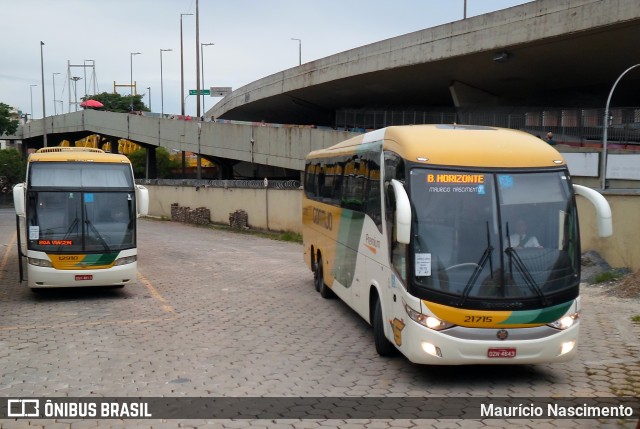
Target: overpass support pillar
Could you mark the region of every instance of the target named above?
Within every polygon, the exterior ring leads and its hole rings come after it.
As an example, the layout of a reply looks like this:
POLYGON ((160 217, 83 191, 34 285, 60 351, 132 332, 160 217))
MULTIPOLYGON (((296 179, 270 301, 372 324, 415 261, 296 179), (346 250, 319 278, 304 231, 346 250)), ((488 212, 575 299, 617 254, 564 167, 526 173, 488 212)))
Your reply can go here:
POLYGON ((156 151, 156 147, 146 147, 146 164, 145 173, 146 179, 157 179, 157 168, 156 151))

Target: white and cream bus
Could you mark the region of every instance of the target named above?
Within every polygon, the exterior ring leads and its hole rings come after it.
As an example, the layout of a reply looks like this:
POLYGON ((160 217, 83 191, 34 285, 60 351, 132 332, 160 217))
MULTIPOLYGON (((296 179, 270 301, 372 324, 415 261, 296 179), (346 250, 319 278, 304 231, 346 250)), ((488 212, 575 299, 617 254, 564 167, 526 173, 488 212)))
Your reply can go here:
POLYGON ((149 201, 147 189, 139 185, 135 185, 132 167, 128 158, 122 155, 104 153, 101 149, 83 148, 49 147, 39 150, 28 157, 26 182, 15 186, 13 192, 17 219, 20 272, 23 281, 22 257, 26 256, 26 275, 28 286, 33 289, 63 287, 92 286, 104 286, 121 287, 136 282, 137 268, 137 215, 147 213, 149 201))
POLYGON ((325 149, 311 152, 306 159, 303 205, 303 235, 305 262, 314 273, 315 287, 325 297, 337 295, 372 325, 375 347, 381 356, 400 350, 412 362, 428 364, 517 364, 567 361, 576 354, 580 312, 580 244, 575 195, 580 193, 595 205, 600 236, 611 235, 611 209, 600 193, 572 183, 562 154, 540 139, 523 132, 486 127, 449 125, 421 125, 386 128, 370 132, 325 149))

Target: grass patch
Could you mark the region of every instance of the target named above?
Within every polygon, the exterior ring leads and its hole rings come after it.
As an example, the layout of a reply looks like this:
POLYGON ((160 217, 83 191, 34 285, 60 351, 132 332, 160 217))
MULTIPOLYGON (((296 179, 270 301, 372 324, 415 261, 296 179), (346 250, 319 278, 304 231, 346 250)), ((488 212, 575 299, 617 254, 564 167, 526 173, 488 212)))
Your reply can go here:
POLYGON ((286 231, 279 234, 278 240, 285 241, 289 242, 302 243, 302 237, 300 234, 289 231, 286 231))
POLYGON ((606 272, 599 273, 595 276, 595 280, 594 278, 595 283, 600 283, 618 280, 623 276, 619 273, 614 271, 604 271, 606 272))
POLYGON ((222 224, 213 224, 213 223, 206 226, 213 229, 254 236, 275 240, 302 244, 302 236, 297 233, 289 231, 280 232, 249 229, 241 229, 231 228, 230 226, 222 224))
POLYGON ((631 319, 633 322, 640 323, 640 315, 634 315, 636 316, 632 316, 631 319))

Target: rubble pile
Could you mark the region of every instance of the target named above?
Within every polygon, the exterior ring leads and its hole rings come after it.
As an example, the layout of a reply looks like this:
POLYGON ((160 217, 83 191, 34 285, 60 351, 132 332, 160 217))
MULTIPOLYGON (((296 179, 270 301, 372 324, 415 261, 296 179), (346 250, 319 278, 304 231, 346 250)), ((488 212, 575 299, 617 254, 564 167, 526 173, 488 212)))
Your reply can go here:
POLYGON ((171 206, 171 220, 178 222, 198 224, 205 225, 210 223, 211 215, 210 210, 204 207, 200 207, 193 210, 189 207, 182 207, 177 203, 173 203, 171 206))
POLYGON ((236 210, 235 212, 229 213, 229 223, 232 228, 237 229, 249 229, 248 218, 248 213, 244 210, 236 210))

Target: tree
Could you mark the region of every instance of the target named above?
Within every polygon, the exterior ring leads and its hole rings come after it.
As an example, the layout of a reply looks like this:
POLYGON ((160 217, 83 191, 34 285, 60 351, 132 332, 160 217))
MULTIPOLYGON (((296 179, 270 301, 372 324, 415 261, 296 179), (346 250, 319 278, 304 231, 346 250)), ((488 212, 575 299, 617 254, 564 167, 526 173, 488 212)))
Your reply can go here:
POLYGON ((16 132, 18 125, 18 121, 10 118, 10 107, 6 104, 0 102, 0 136, 5 133, 9 134, 13 134, 16 132))
POLYGON ((0 191, 3 193, 11 192, 11 190, 15 184, 23 182, 25 180, 26 170, 26 161, 16 149, 4 149, 0 151, 0 191))
MULTIPOLYGON (((172 174, 172 170, 180 168, 180 162, 171 158, 169 153, 164 147, 156 147, 156 162, 157 178, 163 179, 166 178, 170 178, 172 174)), ((144 178, 146 170, 146 150, 142 149, 128 155, 133 167, 134 175, 137 178, 144 178)))
POLYGON ((142 100, 143 94, 122 96, 123 95, 104 92, 102 93, 84 97, 82 98, 83 102, 89 99, 100 101, 104 106, 100 110, 115 112, 126 113, 132 111, 150 111, 144 104, 142 100), (130 108, 133 104, 133 109, 130 108))

